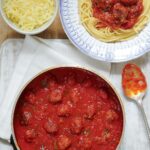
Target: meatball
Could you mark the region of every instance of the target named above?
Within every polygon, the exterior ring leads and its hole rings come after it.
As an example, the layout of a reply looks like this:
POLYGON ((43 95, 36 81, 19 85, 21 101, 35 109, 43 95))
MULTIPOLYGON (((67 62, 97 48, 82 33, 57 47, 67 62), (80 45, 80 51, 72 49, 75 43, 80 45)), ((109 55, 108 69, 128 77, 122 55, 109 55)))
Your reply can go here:
POLYGON ((49 99, 50 102, 54 104, 62 101, 62 98, 63 92, 62 88, 55 88, 57 89, 53 89, 50 94, 49 99))
POLYGON ((123 3, 125 5, 133 5, 137 3, 139 1, 137 0, 120 0, 122 4, 123 3))
POLYGON ((80 134, 83 128, 83 122, 81 117, 77 117, 73 118, 73 119, 71 123, 71 132, 74 134, 80 134))
POLYGON ((48 88, 49 81, 49 77, 47 76, 45 76, 40 82, 41 87, 44 88, 48 88))
POLYGON ((32 104, 35 104, 36 98, 35 94, 31 92, 29 92, 25 95, 25 99, 28 103, 32 104))
POLYGON ((83 87, 87 88, 90 87, 91 87, 92 83, 92 81, 91 80, 87 78, 88 79, 85 79, 83 83, 83 87))
POLYGON ((44 128, 47 133, 54 134, 58 131, 58 127, 56 123, 50 119, 49 119, 45 122, 44 127, 44 128))
POLYGON ((76 74, 71 73, 71 75, 70 73, 66 79, 67 84, 70 86, 74 86, 76 83, 76 74))
POLYGON ((93 0, 93 3, 95 6, 96 7, 103 10, 104 11, 106 11, 110 10, 113 5, 119 1, 120 0, 100 0, 102 1, 98 0, 93 0))
POLYGON ((118 114, 113 110, 108 110, 106 114, 106 120, 111 122, 112 121, 119 119, 118 118, 118 114))
POLYGON ((91 150, 92 146, 92 142, 89 138, 85 137, 81 137, 79 143, 79 148, 82 150, 91 150))
POLYGON ((105 7, 104 11, 108 11, 106 10, 110 11, 114 4, 115 4, 121 0, 103 0, 105 1, 105 5, 106 9, 105 7))
MULTIPOLYGON (((134 5, 129 9, 129 13, 128 17, 134 20, 137 16, 138 17, 142 12, 143 10, 143 6, 140 2, 136 5, 134 5)), ((131 22, 131 21, 130 20, 130 22, 131 22)), ((135 24, 135 21, 134 22, 135 24)))
POLYGON ((23 111, 22 115, 21 116, 20 124, 23 125, 27 126, 28 124, 29 126, 32 116, 31 112, 27 111, 23 111))
POLYGON ((84 117, 86 119, 93 119, 93 118, 96 113, 96 109, 94 104, 90 104, 89 106, 88 104, 84 117))
POLYGON ((104 128, 104 130, 101 135, 102 136, 96 136, 94 139, 94 140, 96 143, 101 145, 107 143, 105 142, 109 141, 111 135, 110 130, 106 128, 105 130, 104 128))
POLYGON ((47 78, 48 84, 48 88, 50 89, 54 89, 58 84, 57 83, 57 79, 55 75, 51 74, 49 74, 47 78))
POLYGON ((108 98, 108 94, 107 93, 104 89, 100 89, 99 92, 100 97, 103 99, 107 99, 108 98))
POLYGON ((37 135, 36 131, 34 130, 36 129, 30 129, 26 131, 25 134, 25 140, 30 143, 32 143, 35 139, 37 135))
POLYGON ((68 148, 71 144, 71 139, 68 137, 64 135, 60 135, 57 141, 57 146, 59 150, 64 150, 68 148))
POLYGON ((63 100, 65 101, 69 101, 73 106, 73 104, 77 104, 81 99, 82 98, 81 95, 80 88, 81 90, 81 85, 77 84, 79 85, 76 85, 72 87, 70 87, 64 91, 63 100))
POLYGON ((119 24, 117 23, 121 24, 125 22, 128 15, 128 9, 126 7, 119 3, 116 3, 113 8, 113 15, 116 21, 115 23, 116 23, 119 24))
POLYGON ((70 112, 70 107, 66 104, 62 104, 62 105, 58 107, 58 111, 57 112, 58 116, 62 117, 66 117, 69 116, 70 112))
POLYGON ((76 88, 77 87, 73 88, 70 92, 70 100, 75 104, 81 99, 80 92, 80 91, 78 87, 76 88))

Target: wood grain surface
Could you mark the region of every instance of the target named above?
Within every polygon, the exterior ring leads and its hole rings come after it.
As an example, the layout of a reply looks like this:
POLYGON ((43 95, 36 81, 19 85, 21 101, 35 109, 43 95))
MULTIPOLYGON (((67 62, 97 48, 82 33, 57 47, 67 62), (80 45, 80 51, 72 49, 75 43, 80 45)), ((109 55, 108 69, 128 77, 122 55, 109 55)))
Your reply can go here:
MULTIPOLYGON (((53 23, 48 29, 41 33, 36 36, 38 36, 44 38, 49 38, 56 39, 58 38, 63 39, 67 38, 66 34, 65 34, 60 21, 59 15, 58 14, 54 22, 53 23)), ((5 40, 9 38, 24 38, 24 35, 22 35, 11 29, 4 21, 1 16, 0 14, 0 44, 5 40)))

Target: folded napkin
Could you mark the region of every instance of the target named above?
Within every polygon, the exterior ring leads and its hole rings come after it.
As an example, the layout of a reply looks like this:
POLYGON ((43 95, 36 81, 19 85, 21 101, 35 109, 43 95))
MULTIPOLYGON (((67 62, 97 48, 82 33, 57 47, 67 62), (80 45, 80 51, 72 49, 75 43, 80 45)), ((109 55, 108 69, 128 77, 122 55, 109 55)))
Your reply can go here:
MULTIPOLYGON (((121 96, 123 103, 125 107, 126 125, 123 141, 121 145, 120 150, 150 150, 150 145, 147 136, 143 120, 139 111, 137 107, 134 103, 128 101, 126 97, 125 98, 122 91, 121 82, 121 72, 123 67, 125 63, 115 64, 106 63, 97 61, 90 58, 81 53, 67 40, 50 40, 38 39, 34 37, 27 36, 24 41, 22 40, 11 40, 7 41, 2 45, 1 49, 4 49, 1 51, 0 64, 0 93, 1 97, 0 104, 0 115, 1 113, 0 122, 0 137, 6 139, 10 139, 11 130, 11 126, 10 122, 11 118, 11 111, 17 94, 22 86, 37 73, 46 68, 54 66, 65 65, 71 65, 84 66, 89 68, 102 74, 114 84, 117 90, 121 96)), ((140 58, 132 61, 141 67, 145 74, 147 78, 148 84, 148 89, 150 89, 150 78, 149 74, 150 64, 150 53, 140 58)), ((148 91, 146 96, 143 101, 145 110, 150 124, 150 102, 149 98, 150 96, 150 92, 148 91)), ((1 144, 0 147, 1 150, 1 144)))
MULTIPOLYGON (((104 75, 108 77, 110 72, 111 64, 109 63, 100 62, 96 60, 92 59, 85 55, 80 53, 68 40, 55 40, 43 41, 47 43, 45 44, 43 43, 33 37, 27 36, 20 51, 12 76, 10 81, 9 82, 9 86, 6 91, 3 91, 2 96, 4 96, 2 101, 0 103, 0 115, 1 113, 0 122, 0 137, 4 139, 9 139, 12 132, 11 131, 11 118, 13 106, 18 93, 22 86, 30 79, 35 75, 44 69, 56 66, 62 66, 66 65, 73 66, 82 66, 87 67, 104 75)), ((0 89, 4 88, 1 85, 0 89)))

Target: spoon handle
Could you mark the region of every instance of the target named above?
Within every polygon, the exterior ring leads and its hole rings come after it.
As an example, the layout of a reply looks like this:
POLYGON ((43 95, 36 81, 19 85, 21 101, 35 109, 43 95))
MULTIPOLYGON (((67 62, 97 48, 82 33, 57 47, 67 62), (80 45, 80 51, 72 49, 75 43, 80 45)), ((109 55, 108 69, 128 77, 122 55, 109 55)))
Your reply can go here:
POLYGON ((137 103, 140 109, 143 116, 143 117, 147 131, 149 139, 150 141, 150 129, 146 115, 146 114, 144 110, 143 104, 142 104, 141 100, 139 101, 137 101, 137 103))

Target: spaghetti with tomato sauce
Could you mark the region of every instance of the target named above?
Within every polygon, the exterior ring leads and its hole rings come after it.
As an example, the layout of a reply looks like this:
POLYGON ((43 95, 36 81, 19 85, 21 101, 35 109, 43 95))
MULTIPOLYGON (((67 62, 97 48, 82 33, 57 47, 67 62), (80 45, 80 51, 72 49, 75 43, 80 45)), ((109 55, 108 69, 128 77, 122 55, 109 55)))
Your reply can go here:
POLYGON ((126 40, 134 36, 141 31, 145 25, 148 21, 150 16, 150 3, 145 0, 79 0, 80 14, 81 19, 82 23, 89 32, 91 34, 95 37, 103 41, 108 42, 119 41, 126 40))

